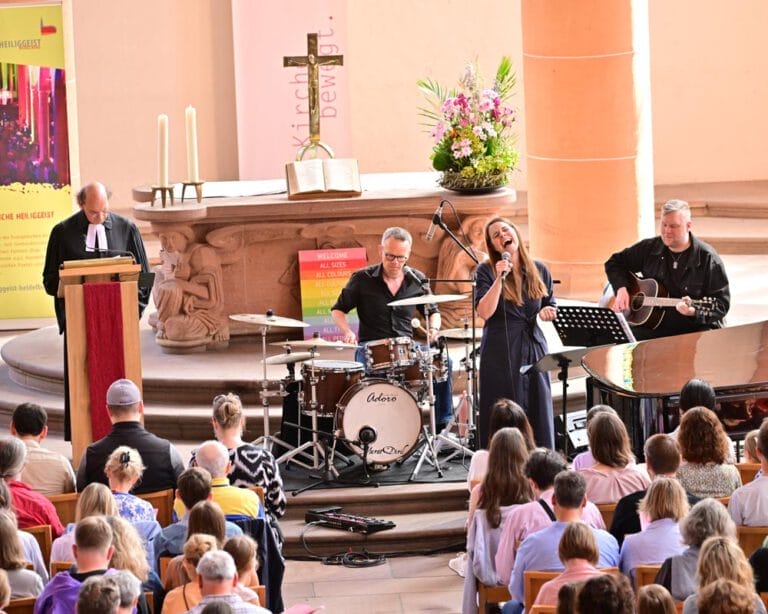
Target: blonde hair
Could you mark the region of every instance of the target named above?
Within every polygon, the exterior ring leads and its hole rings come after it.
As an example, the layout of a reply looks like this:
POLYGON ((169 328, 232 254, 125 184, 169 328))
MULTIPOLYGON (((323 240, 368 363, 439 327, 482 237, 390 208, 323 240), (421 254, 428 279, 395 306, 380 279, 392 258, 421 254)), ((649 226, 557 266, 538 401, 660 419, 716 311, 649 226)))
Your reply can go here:
POLYGON ((113 530, 113 537, 114 553, 110 563, 110 568, 127 570, 134 574, 140 581, 146 582, 149 576, 149 564, 147 560, 147 554, 142 540, 135 527, 119 516, 111 516, 106 518, 113 530))
POLYGON ((753 571, 743 551, 736 541, 730 538, 721 536, 713 536, 705 540, 702 544, 698 560, 697 573, 698 587, 703 587, 721 578, 733 581, 741 585, 754 587, 754 580, 753 571))
POLYGON ((648 514, 651 521, 668 518, 678 521, 687 515, 689 510, 688 498, 682 486, 676 479, 658 475, 652 482, 648 489, 644 498, 640 501, 639 510, 648 514))
POLYGON ((3 510, 0 514, 0 568, 7 570, 14 570, 26 568, 26 560, 21 542, 18 536, 18 529, 15 516, 3 510))
POLYGON ((581 522, 569 522, 564 531, 561 537, 558 548, 558 557, 564 565, 568 560, 577 559, 584 559, 594 565, 598 562, 599 554, 597 543, 591 528, 581 522))
POLYGON ((109 488, 103 484, 94 482, 88 485, 80 494, 77 500, 75 515, 75 522, 78 522, 84 518, 96 515, 114 516, 118 514, 117 504, 113 495, 109 488))
POLYGON ((758 438, 760 431, 759 429, 755 429, 749 432, 748 432, 744 439, 744 458, 743 462, 754 463, 761 463, 757 453, 758 445, 758 438))
POLYGON ((120 481, 128 481, 139 480, 142 476, 145 469, 141 456, 136 449, 125 446, 120 446, 111 453, 108 458, 105 467, 105 474, 110 474, 120 481))
POLYGON ((251 566, 255 562, 254 569, 258 569, 259 564, 258 557, 258 546, 254 539, 247 535, 239 535, 228 538, 223 547, 223 550, 229 553, 232 557, 239 575, 244 575, 244 572, 249 571, 251 566))
POLYGON ((0 609, 4 608, 9 604, 11 597, 11 591, 10 584, 8 578, 7 573, 4 569, 0 569, 0 609))
POLYGON ((239 396, 233 393, 226 393, 228 394, 216 396, 213 401, 213 418, 220 428, 227 430, 241 426, 245 429, 245 420, 243 410, 242 402, 239 396))
POLYGON ((218 549, 218 544, 215 537, 207 534, 195 533, 188 538, 184 545, 183 552, 184 558, 194 569, 202 557, 206 552, 218 549))
POLYGON ((637 607, 637 614, 676 614, 676 609, 675 602, 669 591, 664 586, 657 584, 650 584, 642 587, 638 590, 637 607))

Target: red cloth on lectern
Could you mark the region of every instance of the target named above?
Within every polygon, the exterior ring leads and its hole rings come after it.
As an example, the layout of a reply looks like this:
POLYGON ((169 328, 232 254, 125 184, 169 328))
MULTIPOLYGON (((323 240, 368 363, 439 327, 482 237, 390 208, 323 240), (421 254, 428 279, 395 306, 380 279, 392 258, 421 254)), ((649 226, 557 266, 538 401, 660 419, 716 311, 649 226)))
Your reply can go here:
POLYGON ((92 434, 93 441, 97 441, 110 432, 111 423, 106 405, 106 391, 113 382, 125 376, 121 290, 120 282, 83 284, 84 307, 86 320, 87 352, 86 358, 88 369, 92 434))

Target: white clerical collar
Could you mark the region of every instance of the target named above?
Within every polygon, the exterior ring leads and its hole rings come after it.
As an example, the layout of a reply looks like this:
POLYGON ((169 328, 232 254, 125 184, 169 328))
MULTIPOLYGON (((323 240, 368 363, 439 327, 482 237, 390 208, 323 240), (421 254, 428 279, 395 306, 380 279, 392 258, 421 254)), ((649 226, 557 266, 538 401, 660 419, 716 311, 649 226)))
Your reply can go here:
POLYGON ((103 224, 89 224, 86 237, 86 251, 91 252, 96 251, 97 247, 100 250, 107 250, 108 248, 107 239, 105 229, 103 224))

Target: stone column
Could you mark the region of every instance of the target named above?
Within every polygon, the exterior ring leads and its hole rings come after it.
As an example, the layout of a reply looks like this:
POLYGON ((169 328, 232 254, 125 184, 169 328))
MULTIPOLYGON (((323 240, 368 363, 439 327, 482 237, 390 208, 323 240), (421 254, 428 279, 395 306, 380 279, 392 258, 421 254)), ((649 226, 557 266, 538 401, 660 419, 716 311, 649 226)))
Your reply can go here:
POLYGON ((528 177, 528 210, 532 253, 550 266, 555 278, 563 281, 556 291, 559 295, 596 301, 604 282, 603 263, 612 252, 653 233, 653 168, 647 0, 522 0, 523 49, 528 177))

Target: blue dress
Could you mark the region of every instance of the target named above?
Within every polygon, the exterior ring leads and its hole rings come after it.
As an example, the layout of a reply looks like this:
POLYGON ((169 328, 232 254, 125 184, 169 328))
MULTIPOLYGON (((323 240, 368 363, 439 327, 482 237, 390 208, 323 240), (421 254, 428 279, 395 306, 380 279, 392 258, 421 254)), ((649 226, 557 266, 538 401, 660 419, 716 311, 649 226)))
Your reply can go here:
MULTIPOLYGON (((480 349, 479 384, 479 404, 480 410, 478 427, 481 447, 487 448, 489 420, 493 404, 500 398, 508 398, 516 402, 525 410, 532 427, 537 445, 554 449, 554 432, 552 402, 549 374, 532 372, 525 375, 520 374, 521 367, 533 364, 549 352, 545 337, 537 322, 537 314, 545 306, 556 306, 551 275, 543 263, 536 261, 536 266, 548 292, 547 296, 540 299, 529 299, 523 295, 523 305, 518 306, 501 297, 495 311, 485 323, 480 349)), ((496 278, 495 272, 489 263, 483 262, 476 269, 477 289, 476 302, 486 295, 496 278)))

